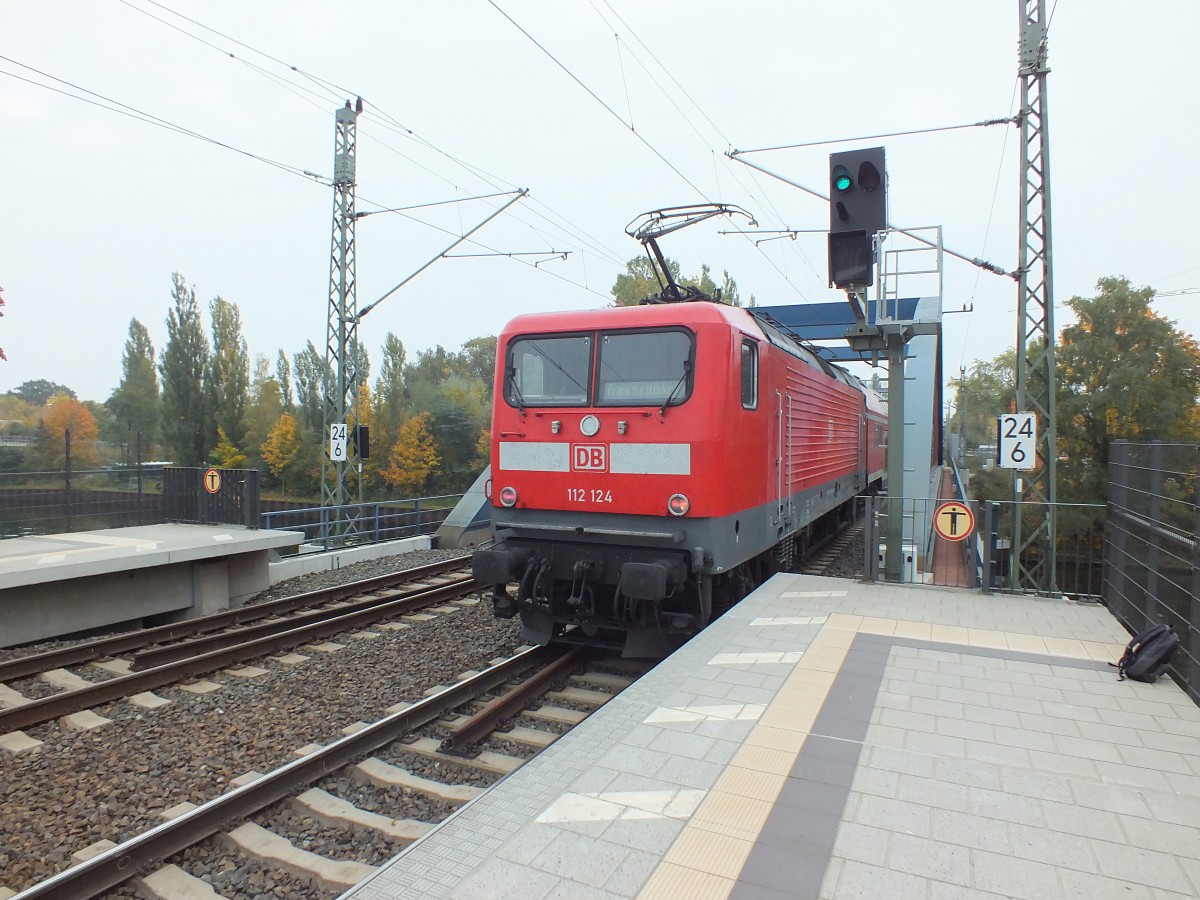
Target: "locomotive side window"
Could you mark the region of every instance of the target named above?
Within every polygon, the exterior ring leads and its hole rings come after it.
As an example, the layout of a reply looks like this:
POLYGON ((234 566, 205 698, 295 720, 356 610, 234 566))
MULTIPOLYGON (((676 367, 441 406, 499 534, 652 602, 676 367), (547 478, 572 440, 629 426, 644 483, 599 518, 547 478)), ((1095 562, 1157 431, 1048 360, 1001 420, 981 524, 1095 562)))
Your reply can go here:
POLYGON ((690 396, 693 379, 693 337, 688 331, 672 330, 609 332, 600 337, 596 405, 647 405, 662 406, 683 404, 690 396))
POLYGON ((758 350, 757 343, 750 339, 743 339, 741 346, 741 362, 740 366, 741 378, 741 398, 742 406, 747 409, 756 409, 758 401, 758 350))
POLYGON ((530 406, 586 406, 588 401, 593 340, 591 335, 575 335, 516 338, 509 347, 504 384, 504 396, 510 405, 521 407, 530 406))

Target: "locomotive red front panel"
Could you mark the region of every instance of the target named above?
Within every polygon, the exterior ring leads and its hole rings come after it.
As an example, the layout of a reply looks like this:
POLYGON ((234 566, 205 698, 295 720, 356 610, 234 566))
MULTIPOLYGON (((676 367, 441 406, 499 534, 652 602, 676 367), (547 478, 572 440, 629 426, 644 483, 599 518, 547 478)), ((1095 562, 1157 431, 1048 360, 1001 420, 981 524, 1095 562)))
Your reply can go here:
POLYGON ((554 316, 522 317, 502 335, 499 349, 497 402, 494 415, 493 501, 501 506, 514 491, 516 508, 667 516, 672 496, 688 496, 691 516, 720 515, 728 506, 729 477, 719 477, 727 450, 728 418, 723 412, 730 376, 730 329, 720 314, 681 324, 677 312, 667 317, 662 309, 636 308, 572 315, 570 331, 552 332, 554 316), (529 329, 530 319, 536 319, 539 331, 529 329), (595 330, 578 330, 585 321, 595 330))

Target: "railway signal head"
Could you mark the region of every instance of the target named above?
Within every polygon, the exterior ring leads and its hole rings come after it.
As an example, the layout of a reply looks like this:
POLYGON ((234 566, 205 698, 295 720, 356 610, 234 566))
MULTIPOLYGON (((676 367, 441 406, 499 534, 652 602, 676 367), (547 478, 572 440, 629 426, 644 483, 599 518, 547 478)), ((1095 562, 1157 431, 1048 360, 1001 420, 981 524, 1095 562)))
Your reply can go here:
POLYGON ((887 228, 885 163, 883 147, 876 147, 830 154, 830 225, 829 248, 830 284, 839 287, 864 287, 873 283, 874 249, 874 234, 887 228))

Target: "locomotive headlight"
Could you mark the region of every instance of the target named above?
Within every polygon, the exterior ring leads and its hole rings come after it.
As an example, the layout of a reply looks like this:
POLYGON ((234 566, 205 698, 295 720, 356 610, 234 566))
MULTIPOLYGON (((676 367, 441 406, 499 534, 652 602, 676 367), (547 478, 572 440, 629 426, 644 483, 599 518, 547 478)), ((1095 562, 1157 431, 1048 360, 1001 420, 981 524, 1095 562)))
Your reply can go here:
POLYGON ((668 509, 671 514, 677 516, 682 516, 686 514, 690 507, 690 501, 685 495, 677 493, 671 496, 668 501, 668 509))
POLYGON ((499 493, 499 498, 502 505, 507 508, 513 507, 517 501, 517 494, 516 489, 510 486, 504 486, 499 493))
POLYGON ((600 421, 595 415, 587 414, 580 422, 580 430, 583 435, 587 437, 591 437, 597 434, 600 428, 600 421))

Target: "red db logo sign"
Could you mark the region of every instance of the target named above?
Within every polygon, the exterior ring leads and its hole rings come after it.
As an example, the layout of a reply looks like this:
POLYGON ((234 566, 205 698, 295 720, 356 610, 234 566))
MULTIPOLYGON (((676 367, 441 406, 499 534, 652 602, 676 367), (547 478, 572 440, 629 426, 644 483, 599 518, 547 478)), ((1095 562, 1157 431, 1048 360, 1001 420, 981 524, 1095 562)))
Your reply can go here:
POLYGON ((572 446, 572 471, 605 471, 607 467, 607 445, 601 444, 596 445, 576 444, 572 446))

